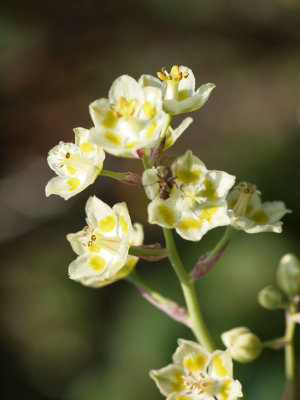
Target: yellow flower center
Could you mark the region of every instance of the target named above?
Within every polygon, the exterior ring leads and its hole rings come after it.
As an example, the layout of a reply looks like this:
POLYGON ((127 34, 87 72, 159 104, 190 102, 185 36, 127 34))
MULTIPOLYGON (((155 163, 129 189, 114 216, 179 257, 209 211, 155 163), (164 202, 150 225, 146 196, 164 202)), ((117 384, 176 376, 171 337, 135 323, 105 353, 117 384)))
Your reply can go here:
POLYGON ((171 70, 170 74, 165 67, 161 69, 161 72, 157 72, 157 74, 158 78, 162 80, 167 82, 167 90, 165 95, 165 99, 168 99, 179 100, 179 96, 178 91, 179 82, 184 78, 187 78, 189 75, 189 73, 180 71, 178 66, 174 65, 171 69, 171 70))
POLYGON ((253 194, 257 193, 261 193, 257 190, 256 185, 246 182, 241 182, 234 188, 239 191, 240 195, 235 204, 233 207, 233 211, 234 211, 236 216, 240 217, 241 216, 245 216, 247 213, 248 202, 253 194))
POLYGON ((86 226, 83 230, 80 240, 83 246, 87 247, 87 251, 95 253, 99 253, 102 248, 110 252, 118 252, 120 248, 121 240, 120 238, 113 236, 109 237, 105 237, 98 229, 94 229, 88 226, 86 226))
POLYGON ((202 192, 205 188, 205 186, 201 184, 196 184, 198 185, 193 185, 183 186, 183 184, 180 188, 183 192, 180 198, 180 207, 184 210, 188 210, 194 208, 196 203, 201 204, 207 201, 207 197, 203 197, 202 192))
POLYGON ((113 113, 113 114, 116 118, 120 118, 122 117, 126 119, 130 118, 135 112, 139 105, 139 101, 136 99, 131 99, 128 101, 122 96, 121 95, 118 99, 118 104, 116 105, 112 105, 113 113))
POLYGON ((199 396, 205 393, 212 393, 212 383, 211 379, 202 372, 196 375, 196 374, 189 371, 187 375, 183 376, 183 379, 185 387, 196 396, 199 396))

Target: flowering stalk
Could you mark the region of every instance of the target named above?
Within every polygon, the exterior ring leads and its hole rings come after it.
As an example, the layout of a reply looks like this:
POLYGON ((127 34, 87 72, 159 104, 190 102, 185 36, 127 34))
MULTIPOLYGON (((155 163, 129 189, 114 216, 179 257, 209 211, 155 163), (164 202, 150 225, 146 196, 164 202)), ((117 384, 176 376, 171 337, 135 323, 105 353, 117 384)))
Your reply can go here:
POLYGON ((284 400, 298 400, 298 394, 295 364, 294 342, 295 322, 293 319, 293 315, 295 312, 295 305, 291 304, 287 312, 286 317, 286 324, 285 339, 287 343, 285 347, 285 364, 286 386, 286 391, 284 400))
POLYGON ((186 271, 179 256, 174 240, 171 230, 164 228, 163 229, 166 242, 167 248, 170 254, 169 259, 180 282, 183 292, 188 311, 190 316, 191 328, 195 336, 199 342, 201 344, 210 352, 216 349, 215 345, 209 333, 202 316, 198 302, 194 284, 190 280, 190 276, 186 271))

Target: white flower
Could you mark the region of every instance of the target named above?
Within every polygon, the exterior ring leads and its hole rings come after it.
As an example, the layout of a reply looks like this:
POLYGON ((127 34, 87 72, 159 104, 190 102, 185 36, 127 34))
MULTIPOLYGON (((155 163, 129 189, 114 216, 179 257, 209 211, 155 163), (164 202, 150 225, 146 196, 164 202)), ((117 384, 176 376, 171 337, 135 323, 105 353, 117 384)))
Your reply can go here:
POLYGON ((94 196, 89 198, 86 204, 87 225, 83 230, 66 236, 71 245, 74 252, 78 255, 77 259, 70 264, 69 269, 69 275, 71 279, 78 281, 88 286, 98 287, 111 282, 126 263, 128 258, 128 252, 131 241, 140 241, 142 235, 140 226, 136 227, 136 231, 132 231, 132 226, 129 214, 125 203, 118 203, 111 208, 106 204, 94 196), (133 235, 138 236, 135 239, 133 235))
POLYGON ((160 391, 169 400, 235 400, 242 397, 241 385, 239 381, 233 380, 232 363, 230 352, 217 350, 212 353, 207 352, 202 346, 195 342, 179 339, 179 346, 173 356, 173 363, 161 369, 151 371, 150 375, 154 380, 160 391))
POLYGON ((162 166, 146 170, 143 175, 143 184, 145 188, 146 194, 151 201, 148 207, 148 221, 159 225, 166 228, 175 228, 178 234, 186 240, 199 241, 206 232, 211 229, 218 226, 228 225, 230 220, 227 214, 227 204, 225 199, 229 190, 234 183, 235 177, 222 171, 207 170, 204 164, 189 150, 185 154, 174 161, 171 168, 167 168, 162 166))
POLYGON ((158 139, 167 119, 167 115, 162 111, 162 93, 160 89, 153 87, 141 88, 135 79, 127 75, 123 75, 116 79, 111 86, 108 99, 104 98, 99 99, 90 104, 90 113, 95 127, 91 129, 91 141, 100 146, 107 152, 117 156, 133 158, 137 157, 137 150, 142 148, 145 153, 149 153, 150 149, 158 139))
MULTIPOLYGON (((117 281, 124 278, 132 272, 137 263, 139 259, 138 257, 132 255, 128 255, 124 266, 113 275, 111 277, 104 280, 95 280, 94 282, 90 282, 88 286, 96 288, 102 287, 108 285, 117 281)), ((130 236, 130 240, 129 242, 130 246, 138 246, 142 244, 144 239, 143 225, 134 222, 130 236)), ((80 283, 86 284, 84 278, 80 283)))
POLYGON ((240 182, 229 195, 227 199, 229 209, 228 214, 231 220, 231 224, 235 229, 242 230, 248 233, 271 232, 282 233, 282 223, 280 220, 284 215, 291 212, 291 210, 286 209, 285 204, 280 201, 269 202, 261 203, 260 194, 255 185, 245 182, 240 182))
POLYGON ((82 128, 75 128, 75 143, 67 143, 61 142, 50 151, 47 160, 51 169, 55 171, 58 176, 51 179, 48 183, 45 190, 47 195, 56 194, 62 197, 66 200, 82 191, 88 186, 93 183, 101 171, 105 157, 104 151, 98 146, 90 144, 89 139, 89 131, 82 128))
POLYGON ((162 81, 161 82, 156 78, 150 75, 142 75, 138 83, 143 87, 155 87, 160 88, 163 92, 163 107, 165 112, 172 115, 188 112, 196 110, 204 105, 215 85, 211 83, 208 83, 203 85, 195 91, 195 78, 193 72, 188 67, 174 65, 172 68, 170 74, 164 67, 161 72, 156 73, 162 81))

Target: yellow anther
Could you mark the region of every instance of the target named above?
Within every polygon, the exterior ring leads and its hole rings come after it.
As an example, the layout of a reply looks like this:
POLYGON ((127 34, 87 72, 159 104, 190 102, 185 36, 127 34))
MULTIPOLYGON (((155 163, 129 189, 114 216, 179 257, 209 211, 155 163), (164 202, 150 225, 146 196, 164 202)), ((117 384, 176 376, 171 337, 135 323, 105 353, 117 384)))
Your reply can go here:
POLYGON ((88 244, 89 247, 92 246, 93 242, 92 244, 92 241, 89 241, 88 244))
POLYGON ((166 68, 164 66, 161 70, 161 72, 157 72, 157 77, 163 81, 173 80, 174 81, 179 81, 183 79, 181 78, 186 78, 190 75, 189 74, 188 72, 181 72, 178 65, 174 65, 171 69, 171 71, 169 74, 166 68))
POLYGON ((171 69, 171 75, 176 79, 177 77, 180 73, 179 68, 177 65, 174 65, 171 69))
POLYGON ((67 159, 70 158, 71 155, 68 151, 65 156, 67 159))
POLYGON ((166 75, 159 71, 158 73, 157 71, 157 74, 158 78, 162 80, 163 81, 169 80, 172 79, 172 78, 166 75))
POLYGON ((92 241, 95 241, 96 240, 96 236, 94 235, 92 235, 91 238, 92 241))

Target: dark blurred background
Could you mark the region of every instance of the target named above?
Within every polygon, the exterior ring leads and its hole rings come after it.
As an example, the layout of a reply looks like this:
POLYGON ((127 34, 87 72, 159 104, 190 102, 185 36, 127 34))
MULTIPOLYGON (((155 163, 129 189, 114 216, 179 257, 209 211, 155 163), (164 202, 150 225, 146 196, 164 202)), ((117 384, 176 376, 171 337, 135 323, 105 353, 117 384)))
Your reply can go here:
MULTIPOLYGON (((279 259, 287 251, 299 255, 299 153, 300 3, 295 0, 187 0, 61 1, 12 1, 2 3, 0 16, 1 86, 1 178, 0 182, 1 244, 1 303, 0 307, 1 345, 1 399, 74 400, 157 400, 162 398, 147 373, 152 368, 159 368, 169 363, 178 337, 192 338, 188 330, 169 319, 140 298, 126 281, 97 290, 86 288, 68 279, 66 269, 75 256, 65 238, 66 234, 81 229, 84 223, 84 205, 89 195, 95 194, 111 205, 126 200, 133 220, 144 223, 147 244, 161 239, 160 229, 146 223, 146 198, 141 188, 132 188, 100 177, 91 188, 66 202, 58 197, 45 198, 44 188, 52 174, 46 163, 47 152, 60 141, 73 141, 72 127, 91 127, 88 107, 90 102, 100 97, 106 97, 112 81, 121 74, 128 74, 136 78, 145 73, 155 74, 161 67, 181 64, 190 67, 196 76, 196 86, 212 81, 217 85, 205 107, 191 115, 195 122, 168 153, 179 155, 189 147, 212 169, 220 169, 257 184, 265 200, 283 200, 294 213, 284 218, 284 229, 282 235, 269 233, 257 235, 238 234, 213 272, 198 282, 199 295, 206 321, 221 349, 220 333, 236 326, 247 325, 264 340, 283 335, 284 317, 281 311, 267 312, 257 304, 256 294, 265 285, 275 283, 275 273, 279 259)), ((279 400, 284 382, 283 352, 265 351, 257 361, 249 365, 235 364, 235 376, 240 379, 251 400, 279 400)), ((179 286, 167 261, 156 263, 139 262, 138 270, 153 286, 182 303, 179 286)), ((210 231, 200 243, 178 241, 187 268, 191 267, 199 255, 211 248, 223 233, 221 228, 210 231)), ((142 171, 138 161, 117 159, 107 155, 104 168, 119 171, 142 171)), ((173 128, 181 121, 177 116, 172 122, 173 128)), ((299 331, 297 350, 299 357, 299 331)))

